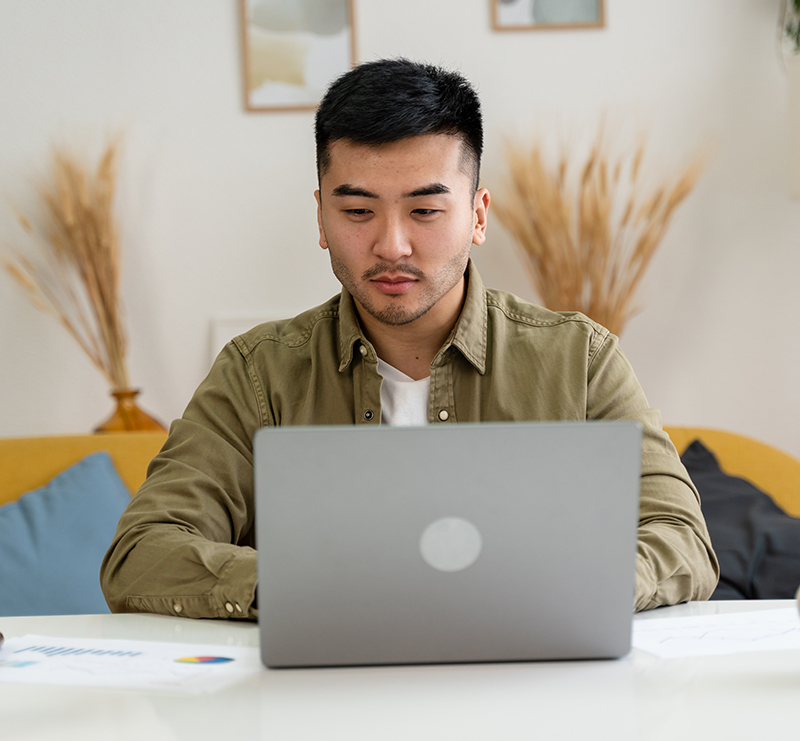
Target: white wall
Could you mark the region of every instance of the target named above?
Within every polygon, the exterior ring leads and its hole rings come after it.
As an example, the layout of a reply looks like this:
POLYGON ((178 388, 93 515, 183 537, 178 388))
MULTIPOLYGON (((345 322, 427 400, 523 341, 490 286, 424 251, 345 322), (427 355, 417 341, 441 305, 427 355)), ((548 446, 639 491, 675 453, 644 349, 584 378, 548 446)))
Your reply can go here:
MULTIPOLYGON (((774 41, 779 0, 607 0, 607 28, 601 31, 499 33, 490 31, 489 0, 356 0, 359 60, 400 54, 459 68, 476 84, 483 98, 486 124, 485 184, 496 185, 503 176, 502 137, 565 129, 578 138, 604 114, 631 135, 649 129, 654 170, 676 167, 699 145, 712 141, 716 154, 706 175, 680 212, 654 263, 641 296, 642 309, 622 340, 653 405, 662 408, 666 422, 724 427, 758 437, 800 456, 796 419, 800 416, 800 346, 795 340, 800 270, 800 205, 788 200, 786 82, 774 41)), ((313 194, 315 183, 311 113, 245 113, 242 107, 238 15, 234 0, 139 0, 125 3, 106 0, 4 0, 0 23, 0 192, 26 208, 32 201, 30 183, 47 161, 49 142, 56 138, 96 148, 106 131, 125 130, 126 149, 119 207, 125 247, 124 282, 134 384, 143 388, 142 406, 166 421, 178 415, 209 366, 209 326, 214 317, 289 315, 325 299, 338 289, 324 254, 317 246, 313 194)), ((111 410, 105 384, 58 325, 32 308, 4 273, 0 278, 0 436, 88 431, 111 410)), ((474 252, 487 283, 534 299, 511 240, 495 220, 487 244, 474 252)), ((9 208, 0 198, 0 243, 24 243, 9 208)))

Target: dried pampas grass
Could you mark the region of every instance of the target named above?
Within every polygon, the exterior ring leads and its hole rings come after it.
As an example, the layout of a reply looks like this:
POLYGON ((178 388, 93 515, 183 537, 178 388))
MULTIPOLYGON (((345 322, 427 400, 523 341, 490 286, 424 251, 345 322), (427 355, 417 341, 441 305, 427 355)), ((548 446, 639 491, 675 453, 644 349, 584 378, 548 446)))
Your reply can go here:
POLYGON ((39 188, 42 205, 42 216, 39 229, 17 208, 17 219, 24 230, 34 239, 39 251, 35 261, 15 250, 11 258, 4 258, 5 267, 36 307, 54 316, 77 342, 116 392, 130 388, 126 360, 126 339, 122 318, 120 295, 120 255, 117 228, 113 211, 120 140, 116 139, 107 145, 96 167, 91 169, 73 153, 63 147, 54 149, 51 181, 39 188))
POLYGON ((528 147, 518 143, 508 143, 506 153, 510 174, 493 203, 495 212, 521 248, 533 285, 544 305, 550 309, 581 311, 619 336, 637 309, 634 302, 636 291, 677 208, 692 190, 704 168, 705 156, 698 155, 672 179, 649 191, 641 185, 641 167, 645 149, 643 141, 630 155, 613 156, 602 128, 585 162, 572 161, 563 154, 556 166, 548 166, 541 143, 528 147))

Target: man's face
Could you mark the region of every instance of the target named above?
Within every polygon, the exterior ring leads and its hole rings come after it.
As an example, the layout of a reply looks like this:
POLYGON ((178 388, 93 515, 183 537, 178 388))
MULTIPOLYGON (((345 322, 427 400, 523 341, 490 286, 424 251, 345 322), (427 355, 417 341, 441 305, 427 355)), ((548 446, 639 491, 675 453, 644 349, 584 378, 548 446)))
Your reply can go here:
POLYGON ((464 161, 461 139, 445 134, 428 134, 378 146, 362 145, 341 139, 330 144, 330 162, 317 192, 320 246, 329 250, 334 274, 353 297, 363 318, 365 313, 384 325, 404 325, 426 316, 433 321, 455 321, 463 300, 465 271, 472 244, 484 242, 489 193, 484 188, 474 193, 472 168, 464 161))

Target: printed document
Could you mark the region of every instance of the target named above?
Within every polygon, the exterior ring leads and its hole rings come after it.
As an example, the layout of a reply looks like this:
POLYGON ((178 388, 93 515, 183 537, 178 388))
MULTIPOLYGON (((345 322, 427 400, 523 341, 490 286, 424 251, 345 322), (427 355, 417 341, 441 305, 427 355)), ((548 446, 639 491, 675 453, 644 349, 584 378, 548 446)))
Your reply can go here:
POLYGON ((214 692, 258 673, 263 670, 257 648, 125 640, 56 638, 29 635, 8 639, 0 649, 0 682, 65 685, 143 690, 172 691, 188 693, 214 692))

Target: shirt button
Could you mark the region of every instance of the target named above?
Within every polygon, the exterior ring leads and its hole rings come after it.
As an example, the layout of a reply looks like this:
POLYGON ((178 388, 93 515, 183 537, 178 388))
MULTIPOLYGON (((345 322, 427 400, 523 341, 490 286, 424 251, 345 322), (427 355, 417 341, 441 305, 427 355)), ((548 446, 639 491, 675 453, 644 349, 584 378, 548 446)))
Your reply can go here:
POLYGON ((374 412, 371 410, 366 410, 364 413, 364 419, 367 421, 371 421, 374 417, 374 412))
POLYGON ((182 612, 183 608, 181 604, 176 604, 173 605, 173 607, 174 611, 179 614, 182 612))
POLYGON ((440 410, 438 414, 438 418, 442 421, 447 421, 449 417, 449 414, 447 410, 443 409, 441 410, 440 410))
POLYGON ((225 604, 225 609, 226 609, 228 613, 233 613, 234 609, 233 605, 229 602, 225 604))
POLYGON ((366 356, 368 352, 367 348, 363 345, 360 345, 359 349, 362 356, 366 356))
POLYGON ((237 602, 235 605, 235 608, 237 612, 242 613, 242 609, 240 605, 237 602))

